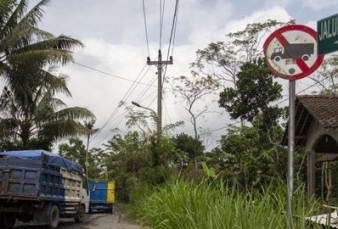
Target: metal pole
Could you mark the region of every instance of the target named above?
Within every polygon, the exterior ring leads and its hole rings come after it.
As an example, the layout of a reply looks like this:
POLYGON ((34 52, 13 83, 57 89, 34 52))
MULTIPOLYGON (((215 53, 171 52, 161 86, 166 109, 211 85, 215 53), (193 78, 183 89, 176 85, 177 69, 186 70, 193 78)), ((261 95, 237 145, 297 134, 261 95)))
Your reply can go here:
POLYGON ((158 101, 157 108, 157 133, 160 140, 162 129, 162 59, 161 50, 159 50, 158 53, 158 91, 158 96, 157 103, 158 101))
POLYGON ((90 134, 87 135, 87 139, 86 154, 86 160, 85 164, 86 168, 86 177, 89 181, 89 176, 88 178, 89 174, 88 170, 89 166, 88 158, 89 156, 89 142, 90 134))
POLYGON ((294 149, 295 127, 295 80, 289 80, 289 115, 288 136, 288 156, 287 177, 287 228, 289 229, 293 229, 293 217, 292 204, 293 200, 294 178, 294 149))

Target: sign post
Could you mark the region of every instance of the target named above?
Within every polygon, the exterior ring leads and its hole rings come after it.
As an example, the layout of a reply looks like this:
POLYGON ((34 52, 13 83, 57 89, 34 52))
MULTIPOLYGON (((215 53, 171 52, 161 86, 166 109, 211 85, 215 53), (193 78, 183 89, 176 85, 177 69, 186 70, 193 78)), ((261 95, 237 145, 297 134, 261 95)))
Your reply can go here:
POLYGON ((287 228, 290 229, 294 228, 292 216, 293 188, 294 190, 294 149, 295 127, 295 80, 303 78, 314 72, 321 64, 325 56, 317 54, 317 33, 311 28, 301 25, 287 25, 275 31, 268 37, 263 46, 266 62, 271 71, 277 76, 289 80, 289 114, 288 137, 288 154, 287 177, 287 205, 286 209, 287 215, 287 228))
POLYGON ((338 14, 336 14, 329 17, 317 21, 318 41, 318 55, 327 54, 338 50, 338 14))

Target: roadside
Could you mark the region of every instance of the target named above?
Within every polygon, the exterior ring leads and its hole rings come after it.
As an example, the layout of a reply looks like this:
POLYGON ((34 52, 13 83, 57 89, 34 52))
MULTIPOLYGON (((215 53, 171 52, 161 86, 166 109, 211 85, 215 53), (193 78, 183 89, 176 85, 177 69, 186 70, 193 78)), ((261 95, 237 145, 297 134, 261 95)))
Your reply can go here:
MULTIPOLYGON (((142 229, 139 225, 135 225, 128 222, 123 218, 121 216, 118 211, 113 214, 105 213, 96 213, 86 214, 86 218, 82 224, 75 223, 73 219, 61 219, 59 224, 58 229, 100 229, 142 229)), ((19 222, 17 222, 14 227, 18 229, 29 229, 46 228, 42 226, 37 226, 30 224, 26 224, 19 222)))

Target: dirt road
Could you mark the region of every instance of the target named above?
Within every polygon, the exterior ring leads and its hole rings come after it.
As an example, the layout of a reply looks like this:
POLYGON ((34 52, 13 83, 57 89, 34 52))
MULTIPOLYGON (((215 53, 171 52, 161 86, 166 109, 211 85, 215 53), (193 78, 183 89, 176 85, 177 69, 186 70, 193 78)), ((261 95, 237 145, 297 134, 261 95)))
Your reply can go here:
MULTIPOLYGON (((61 219, 58 229, 141 229, 141 227, 139 226, 130 224, 124 220, 120 222, 118 222, 118 214, 100 213, 95 213, 91 214, 86 214, 86 217, 83 223, 79 224, 75 223, 73 219, 61 219)), ((14 228, 20 229, 47 228, 45 227, 39 226, 39 227, 26 224, 18 223, 17 223, 14 228)))

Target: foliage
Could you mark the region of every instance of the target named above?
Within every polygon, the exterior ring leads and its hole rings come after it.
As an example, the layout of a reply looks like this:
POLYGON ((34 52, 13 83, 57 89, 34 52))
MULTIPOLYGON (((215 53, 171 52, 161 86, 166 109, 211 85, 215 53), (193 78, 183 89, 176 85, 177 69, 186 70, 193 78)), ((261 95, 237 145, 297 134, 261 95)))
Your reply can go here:
POLYGON ((315 91, 312 93, 323 94, 330 94, 337 95, 338 83, 338 56, 337 54, 333 54, 327 57, 323 62, 317 72, 317 74, 312 74, 309 78, 314 81, 316 86, 319 87, 319 91, 315 91))
POLYGON ((183 133, 176 135, 173 139, 176 145, 176 150, 177 150, 182 153, 184 153, 188 156, 189 161, 188 161, 184 161, 184 163, 189 163, 190 160, 191 162, 192 161, 197 157, 203 155, 204 150, 205 148, 200 140, 197 139, 184 133, 183 133))
POLYGON ((72 52, 73 48, 79 47, 83 47, 82 42, 63 35, 56 37, 51 34, 36 27, 42 17, 43 13, 42 7, 48 3, 48 0, 42 0, 27 12, 28 6, 27 1, 22 0, 20 1, 7 1, 7 5, 2 10, 0 25, 1 36, 0 37, 0 68, 1 74, 6 80, 6 85, 1 96, 0 123, 7 128, 3 133, 6 139, 17 141, 17 148, 27 149, 34 146, 48 150, 53 142, 59 138, 67 137, 83 132, 83 126, 78 121, 78 119, 94 118, 94 115, 87 109, 78 107, 66 108, 66 105, 59 99, 54 96, 58 93, 62 93, 67 96, 72 96, 66 85, 67 76, 63 74, 55 75, 56 65, 68 63, 73 60, 72 52))
POLYGON ((38 23, 41 21, 43 14, 43 7, 48 4, 49 0, 41 0, 29 10, 28 7, 28 0, 10 0, 1 6, 0 35, 0 51, 1 55, 0 62, 0 70, 5 73, 12 68, 13 65, 25 63, 25 64, 39 67, 40 71, 44 72, 44 68, 47 64, 56 63, 65 64, 73 60, 72 49, 76 47, 83 47, 83 44, 79 41, 64 35, 56 37, 50 33, 37 28, 38 23))
POLYGON ((8 127, 7 132, 7 138, 12 139, 20 138, 22 142, 21 148, 28 148, 30 144, 29 141, 32 137, 38 138, 42 143, 39 148, 43 148, 44 144, 48 146, 57 139, 62 138, 84 132, 84 127, 77 119, 90 118, 94 118, 94 115, 87 109, 79 107, 75 107, 67 108, 65 104, 53 95, 59 91, 68 91, 66 84, 66 76, 62 75, 58 77, 48 73, 44 75, 36 76, 34 69, 26 69, 25 73, 12 72, 14 81, 20 81, 16 82, 7 81, 9 88, 5 87, 4 90, 7 95, 8 102, 4 103, 0 111, 1 123, 8 127), (23 87, 11 85, 16 84, 20 82, 23 87))
POLYGON ((106 166, 107 170, 108 178, 115 180, 116 188, 116 196, 117 200, 122 201, 129 202, 130 194, 133 189, 133 185, 138 184, 138 175, 140 170, 146 167, 151 167, 151 156, 144 141, 140 136, 138 132, 134 131, 133 132, 129 132, 123 137, 117 133, 107 144, 104 144, 105 148, 104 150, 105 154, 103 160, 106 166))
POLYGON ((77 138, 70 138, 67 143, 60 144, 58 148, 59 155, 66 158, 70 160, 78 163, 83 166, 84 169, 85 167, 85 163, 86 151, 85 147, 83 143, 84 142, 77 138))
MULTIPOLYGON (((139 214, 138 217, 143 226, 156 229, 158 228, 165 229, 193 229, 197 228, 201 229, 236 228, 279 228, 283 229, 287 227, 286 223, 285 206, 286 186, 282 184, 264 186, 258 191, 253 190, 249 193, 243 193, 237 190, 235 186, 224 185, 223 182, 215 183, 204 181, 198 184, 191 182, 186 182, 181 179, 178 179, 153 191, 152 195, 138 199, 134 206, 139 214)), ((318 210, 318 203, 314 201, 307 201, 304 195, 304 189, 300 187, 295 190, 294 197, 294 214, 300 217, 293 219, 295 228, 304 228, 306 224, 304 218, 318 210)))
POLYGON ((250 62, 262 56, 261 42, 264 36, 270 32, 273 29, 284 24, 293 23, 293 20, 286 23, 273 20, 268 20, 263 23, 256 23, 248 24, 245 29, 232 33, 226 34, 227 42, 221 41, 210 43, 207 47, 196 52, 196 61, 191 64, 191 67, 201 74, 210 75, 217 78, 223 86, 231 87, 235 87, 237 74, 241 65, 246 62, 250 62))
MULTIPOLYGON (((267 140, 266 132, 263 132, 258 128, 254 126, 250 127, 246 126, 242 127, 233 126, 229 125, 228 134, 221 137, 220 143, 221 147, 219 150, 221 150, 218 154, 218 159, 221 171, 224 170, 225 174, 225 178, 239 185, 242 189, 246 190, 253 185, 257 186, 272 182, 281 182, 286 180, 286 168, 285 166, 287 161, 286 152, 276 141, 276 139, 267 140)), ((279 140, 281 138, 282 130, 280 130, 279 135, 275 137, 279 140)))
POLYGON ((173 81, 174 89, 174 93, 176 98, 180 98, 185 104, 185 108, 188 112, 191 118, 191 123, 192 123, 195 136, 195 139, 199 139, 198 132, 198 127, 197 120, 202 117, 209 113, 215 112, 210 109, 212 102, 204 100, 208 97, 209 99, 212 94, 216 93, 220 86, 219 82, 209 75, 207 76, 200 75, 196 72, 192 71, 192 77, 181 76, 179 77, 175 77, 173 81))
POLYGON ((237 75, 236 87, 228 87, 224 89, 224 91, 220 93, 219 105, 227 110, 233 120, 239 118, 242 120, 247 120, 250 122, 261 112, 265 113, 269 110, 269 114, 278 114, 273 117, 271 116, 273 122, 276 122, 282 113, 275 112, 281 110, 277 108, 272 109, 268 104, 281 98, 282 86, 276 82, 273 81, 273 76, 263 60, 259 60, 255 63, 247 62, 241 66, 240 71, 237 75))
POLYGON ((204 162, 202 162, 203 170, 207 178, 211 178, 215 179, 216 178, 215 169, 213 167, 209 168, 208 167, 206 163, 204 162))

